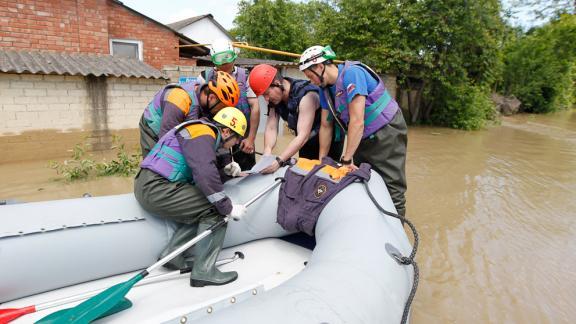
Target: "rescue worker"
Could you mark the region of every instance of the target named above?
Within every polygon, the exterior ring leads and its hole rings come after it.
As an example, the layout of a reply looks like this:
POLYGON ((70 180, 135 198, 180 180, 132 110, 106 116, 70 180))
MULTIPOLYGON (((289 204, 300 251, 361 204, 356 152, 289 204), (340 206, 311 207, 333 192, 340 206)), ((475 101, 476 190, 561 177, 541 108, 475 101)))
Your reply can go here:
MULTIPOLYGON (((245 134, 247 126, 246 118, 241 111, 233 107, 227 107, 217 112, 212 121, 205 119, 187 121, 173 128, 164 135, 141 163, 141 169, 136 177, 134 193, 141 206, 150 213, 170 220, 183 225, 174 234, 163 256, 167 254, 207 229, 226 215, 236 218, 242 217, 246 210, 243 205, 233 204, 223 189, 223 165, 217 161, 216 153, 219 148, 228 149, 239 142, 245 134)), ((210 285, 222 285, 236 280, 237 272, 220 272, 215 266, 216 259, 224 241, 226 226, 219 228, 187 251, 184 260, 188 265, 193 264, 190 279, 191 286, 198 287, 210 285)))
POLYGON ((335 131, 337 138, 347 134, 347 145, 339 162, 355 170, 360 163, 366 162, 372 165, 373 169, 381 175, 385 181, 399 215, 405 215, 405 196, 406 186, 405 167, 407 143, 407 127, 400 108, 395 100, 389 94, 379 76, 367 66, 359 62, 347 61, 343 64, 335 65, 332 60, 337 56, 330 47, 312 46, 304 51, 299 60, 299 67, 314 84, 323 88, 320 97, 322 108, 320 135, 320 159, 327 154, 335 131))
POLYGON ((224 107, 238 105, 240 93, 237 83, 231 76, 224 72, 218 72, 213 80, 207 83, 201 83, 194 81, 181 84, 169 84, 159 91, 145 109, 139 124, 140 134, 140 141, 143 157, 147 156, 150 150, 162 136, 172 128, 186 120, 193 120, 202 117, 211 117, 224 107))
POLYGON ((241 166, 242 170, 250 170, 255 164, 255 141, 260 120, 260 109, 258 99, 254 93, 249 87, 248 82, 248 70, 234 65, 238 55, 230 42, 224 38, 213 42, 210 50, 211 60, 216 67, 202 71, 197 81, 202 83, 206 80, 211 80, 218 71, 222 71, 228 73, 233 76, 237 82, 240 90, 239 102, 235 107, 241 110, 249 122, 248 127, 248 135, 242 141, 239 146, 235 146, 232 150, 234 160, 241 166))
MULTIPOLYGON (((274 172, 298 152, 299 156, 310 159, 316 159, 319 154, 319 144, 318 133, 320 126, 320 105, 319 96, 320 88, 310 83, 310 81, 294 79, 287 77, 282 77, 278 69, 266 64, 261 64, 254 67, 250 74, 250 86, 256 95, 261 95, 269 102, 269 107, 264 138, 264 155, 270 155, 276 144, 279 122, 280 118, 286 121, 290 130, 295 133, 295 137, 277 157, 275 162, 261 172, 265 174, 274 172)), ((328 155, 334 159, 339 160, 343 146, 343 141, 332 141, 328 155)))

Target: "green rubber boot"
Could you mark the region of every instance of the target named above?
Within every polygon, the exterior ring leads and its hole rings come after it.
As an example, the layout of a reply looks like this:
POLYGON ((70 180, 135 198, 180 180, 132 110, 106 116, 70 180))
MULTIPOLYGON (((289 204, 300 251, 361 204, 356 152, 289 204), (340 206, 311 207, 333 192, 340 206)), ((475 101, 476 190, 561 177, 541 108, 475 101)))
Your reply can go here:
MULTIPOLYGON (((163 258, 167 255, 192 239, 196 236, 198 226, 196 224, 192 225, 184 224, 178 227, 175 231, 173 235, 165 249, 161 253, 159 259, 163 258)), ((172 270, 179 270, 183 269, 192 265, 193 257, 193 246, 179 255, 164 265, 165 268, 172 270)))
MULTIPOLYGON (((194 250, 195 259, 192 269, 190 280, 191 287, 201 287, 213 285, 223 285, 232 282, 237 279, 238 275, 236 271, 226 272, 222 272, 217 269, 215 265, 218 255, 221 250, 223 244, 226 231, 226 224, 213 232, 195 245, 194 250)), ((198 236, 215 222, 201 222, 198 227, 198 236)))

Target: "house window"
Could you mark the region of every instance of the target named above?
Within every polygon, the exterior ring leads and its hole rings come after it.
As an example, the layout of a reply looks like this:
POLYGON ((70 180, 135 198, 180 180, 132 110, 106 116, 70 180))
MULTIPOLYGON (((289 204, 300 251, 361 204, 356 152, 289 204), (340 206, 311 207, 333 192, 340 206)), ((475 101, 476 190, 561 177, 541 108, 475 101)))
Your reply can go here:
POLYGON ((142 46, 142 42, 134 40, 114 39, 110 39, 110 45, 111 55, 119 57, 128 58, 132 58, 137 59, 143 61, 142 46))

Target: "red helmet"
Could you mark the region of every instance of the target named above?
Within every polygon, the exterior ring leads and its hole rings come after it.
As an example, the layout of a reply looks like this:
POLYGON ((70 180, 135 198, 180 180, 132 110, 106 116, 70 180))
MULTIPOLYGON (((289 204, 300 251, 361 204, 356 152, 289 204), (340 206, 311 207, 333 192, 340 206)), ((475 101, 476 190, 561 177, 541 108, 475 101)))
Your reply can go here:
POLYGON ((265 64, 259 64, 253 68, 249 76, 249 83, 250 87, 254 92, 258 96, 262 95, 269 87, 274 79, 274 78, 277 73, 277 69, 269 65, 265 64))

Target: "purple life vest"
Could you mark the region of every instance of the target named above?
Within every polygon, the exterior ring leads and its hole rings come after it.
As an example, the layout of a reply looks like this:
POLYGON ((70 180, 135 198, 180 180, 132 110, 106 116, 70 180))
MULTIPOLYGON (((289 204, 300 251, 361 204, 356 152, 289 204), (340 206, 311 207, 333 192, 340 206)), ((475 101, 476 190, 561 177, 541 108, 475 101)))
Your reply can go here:
MULTIPOLYGON (((340 119, 347 128, 349 121, 349 113, 346 92, 343 83, 345 73, 352 65, 359 65, 371 74, 378 82, 377 86, 373 90, 366 98, 364 117, 364 126, 363 139, 367 138, 386 125, 392 120, 399 108, 399 106, 393 97, 391 97, 380 77, 371 69, 360 62, 352 61, 346 61, 342 70, 336 81, 335 103, 336 115, 335 117, 340 119)), ((330 100, 330 98, 325 99, 330 100)))
POLYGON ((215 125, 203 120, 193 120, 184 122, 175 127, 166 133, 155 145, 150 152, 140 164, 141 168, 149 169, 162 176, 172 182, 185 182, 193 184, 194 182, 191 168, 187 164, 179 142, 176 135, 185 127, 189 125, 199 124, 203 124, 212 128, 217 135, 214 151, 219 147, 221 135, 219 130, 215 125))
POLYGON ((198 83, 194 81, 181 84, 172 83, 167 85, 162 89, 156 93, 153 99, 144 110, 144 119, 149 127, 152 129, 156 136, 158 136, 161 127, 163 111, 162 103, 164 99, 166 92, 172 89, 177 88, 183 89, 190 96, 191 104, 188 115, 190 116, 195 111, 199 110, 199 101, 195 92, 195 88, 198 83))
POLYGON ((358 170, 352 171, 342 178, 338 180, 332 179, 330 175, 322 170, 325 166, 338 167, 338 164, 328 157, 324 157, 319 165, 317 165, 309 171, 300 168, 297 164, 287 169, 284 178, 285 179, 280 188, 277 215, 277 222, 285 229, 289 231, 302 231, 313 237, 315 227, 318 219, 323 209, 331 200, 335 196, 348 185, 359 180, 369 180, 371 167, 366 163, 362 163, 358 170))

